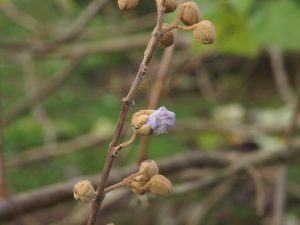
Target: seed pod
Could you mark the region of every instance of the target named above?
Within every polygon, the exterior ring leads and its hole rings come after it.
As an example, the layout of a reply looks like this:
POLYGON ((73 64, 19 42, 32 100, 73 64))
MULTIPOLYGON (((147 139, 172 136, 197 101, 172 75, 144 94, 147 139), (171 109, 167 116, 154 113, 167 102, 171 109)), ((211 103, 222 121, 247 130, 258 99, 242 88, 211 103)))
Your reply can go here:
POLYGON ((84 180, 79 182, 74 185, 73 190, 74 198, 79 201, 85 203, 89 203, 95 196, 95 190, 93 186, 89 180, 84 180))
POLYGON ((176 7, 177 7, 177 3, 176 0, 165 0, 164 7, 165 5, 165 13, 169 13, 175 11, 176 7))
POLYGON ((193 34, 197 41, 198 41, 204 44, 211 44, 215 42, 216 36, 216 32, 213 23, 207 20, 203 20, 197 24, 193 32, 193 34))
POLYGON ((180 5, 182 11, 181 14, 181 21, 186 25, 190 26, 194 24, 199 22, 200 20, 200 12, 198 7, 196 3, 194 2, 189 1, 189 2, 184 3, 180 5))
POLYGON ((142 195, 146 193, 148 190, 146 186, 145 187, 146 181, 143 180, 139 181, 135 180, 131 182, 128 186, 131 187, 132 192, 138 195, 142 195))
POLYGON ((126 11, 132 10, 137 7, 137 4, 138 6, 140 0, 118 0, 118 5, 121 10, 126 11))
POLYGON ((131 125, 134 130, 135 130, 138 135, 143 136, 149 135, 152 134, 152 130, 150 126, 147 123, 147 119, 148 121, 149 115, 155 110, 142 110, 137 112, 133 115, 131 125))
POLYGON ((159 173, 159 169, 155 161, 153 160, 145 160, 147 161, 143 161, 140 166, 139 169, 140 172, 144 172, 143 173, 141 177, 137 176, 136 180, 141 179, 145 179, 147 181, 152 177, 157 174, 159 173))
POLYGON ((172 192, 172 184, 165 176, 161 175, 155 175, 151 178, 149 186, 149 191, 159 196, 163 196, 168 195, 172 192))
MULTIPOLYGON (((172 30, 168 30, 170 31, 165 32, 160 39, 160 43, 163 47, 167 47, 171 46, 174 42, 174 36, 172 30)), ((163 32, 169 28, 170 28, 170 25, 165 23, 163 23, 162 28, 162 30, 163 32)))

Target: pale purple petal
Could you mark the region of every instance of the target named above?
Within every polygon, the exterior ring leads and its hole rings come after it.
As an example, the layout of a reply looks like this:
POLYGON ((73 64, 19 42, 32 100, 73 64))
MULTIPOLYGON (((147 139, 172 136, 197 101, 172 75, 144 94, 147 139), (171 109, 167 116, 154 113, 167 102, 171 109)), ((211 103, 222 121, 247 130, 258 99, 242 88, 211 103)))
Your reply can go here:
POLYGON ((160 108, 156 110, 151 114, 149 116, 147 123, 151 128, 152 129, 154 134, 162 134, 166 133, 168 129, 174 125, 175 121, 175 115, 173 112, 169 111, 164 107, 160 107, 160 108))

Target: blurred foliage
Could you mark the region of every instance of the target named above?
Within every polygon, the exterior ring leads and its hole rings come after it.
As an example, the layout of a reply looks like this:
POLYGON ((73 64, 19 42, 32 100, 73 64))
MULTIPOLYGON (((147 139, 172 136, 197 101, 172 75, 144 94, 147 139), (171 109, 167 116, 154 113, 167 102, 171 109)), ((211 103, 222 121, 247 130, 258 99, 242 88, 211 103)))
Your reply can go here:
MULTIPOLYGON (((42 103, 56 129, 59 143, 100 128, 95 128, 103 118, 107 119, 111 124, 115 124, 121 107, 120 100, 125 93, 121 86, 125 86, 127 91, 126 81, 133 78, 125 74, 132 73, 138 66, 133 52, 103 53, 86 57, 74 71, 71 78, 58 90, 42 103)), ((248 58, 257 58, 266 47, 276 46, 287 52, 300 52, 300 3, 296 0, 196 0, 200 7, 202 18, 211 20, 215 24, 217 32, 217 43, 208 47, 195 42, 192 43, 192 52, 196 55, 212 52, 229 56, 233 55, 248 58)), ((18 25, 0 13, 0 40, 24 43, 29 43, 42 40, 51 42, 61 34, 90 1, 82 0, 0 0, 0 4, 12 2, 21 10, 36 19, 39 23, 37 37, 33 38, 31 32, 18 25)), ((98 173, 102 167, 109 141, 100 146, 88 148, 75 153, 8 170, 8 180, 11 190, 17 192, 33 189, 80 175, 98 173)), ((192 90, 177 95, 172 93, 162 99, 162 104, 176 112, 177 120, 193 117, 199 117, 208 118, 213 116, 216 106, 227 104, 226 100, 231 102, 240 101, 243 109, 248 109, 254 106, 276 108, 283 103, 275 96, 261 96, 254 101, 250 101, 244 94, 248 91, 245 86, 251 78, 242 76, 241 71, 224 73, 218 80, 225 89, 238 93, 218 102, 205 100, 192 90)), ((158 158, 186 151, 190 146, 209 151, 228 145, 226 137, 217 132, 181 132, 178 136, 168 135, 151 138, 149 157, 158 158)), ((92 32, 81 37, 82 42, 97 42, 122 36, 121 28, 124 21, 155 12, 154 1, 144 1, 136 12, 120 14, 117 8, 117 4, 114 0, 103 12, 99 13, 86 30, 92 32)), ((40 146, 45 142, 42 127, 31 114, 26 114, 12 123, 4 132, 4 149, 6 158, 10 159, 33 147, 40 146)), ((0 63, 1 95, 4 99, 3 104, 4 112, 8 112, 15 104, 21 101, 26 95, 24 84, 26 77, 17 57, 13 59, 3 57, 0 63)), ((35 58, 35 67, 38 81, 42 83, 53 76, 64 64, 65 60, 61 57, 35 58)), ((249 206, 237 207, 227 202, 223 203, 237 212, 237 221, 241 218, 250 218, 249 222, 255 223, 253 217, 254 212, 247 210, 249 206)), ((128 164, 136 161, 138 143, 124 152, 128 160, 122 164, 128 164)), ((136 110, 146 105, 146 94, 142 93, 136 100, 136 106, 130 111, 129 116, 136 110)), ((299 182, 299 165, 291 164, 289 172, 290 178, 299 182)), ((171 23, 175 17, 175 12, 167 16, 166 20, 171 23)), ((189 89, 195 81, 189 78, 185 79, 190 79, 185 90, 189 89)), ((143 50, 136 50, 139 57, 143 54, 143 50)), ((191 32, 180 34, 191 36, 191 32)), ((209 216, 208 221, 212 220, 214 216, 209 216)), ((275 137, 282 142, 282 137, 275 137)), ((150 33, 151 29, 145 30, 150 33)), ((157 55, 161 54, 161 49, 157 55)))

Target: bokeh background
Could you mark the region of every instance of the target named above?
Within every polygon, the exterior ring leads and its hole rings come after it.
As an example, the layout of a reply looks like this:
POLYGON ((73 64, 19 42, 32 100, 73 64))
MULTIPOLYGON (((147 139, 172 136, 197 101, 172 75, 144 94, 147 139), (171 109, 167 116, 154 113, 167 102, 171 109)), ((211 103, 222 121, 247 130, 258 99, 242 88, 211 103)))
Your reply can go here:
MULTIPOLYGON (((5 179, 2 189, 2 200, 24 192, 33 191, 62 182, 67 182, 77 177, 100 173, 121 107, 121 100, 127 93, 143 56, 144 50, 156 21, 155 1, 141 1, 137 9, 131 12, 120 12, 116 1, 82 0, 0 0, 0 67, 2 134, 3 138, 1 172, 5 179)), ((196 0, 203 19, 211 20, 216 27, 217 37, 215 44, 205 46, 194 40, 192 32, 179 31, 159 103, 176 113, 176 126, 166 135, 151 138, 148 154, 148 158, 157 159, 198 151, 204 154, 232 154, 236 157, 285 147, 285 131, 289 123, 300 85, 300 0, 196 0)), ((105 223, 126 224, 186 224, 235 225, 272 224, 272 211, 274 207, 274 195, 277 167, 255 169, 254 174, 243 173, 233 181, 227 180, 211 188, 202 188, 183 195, 159 199, 138 198, 132 194, 117 206, 106 207, 104 214, 105 223), (259 200, 257 188, 263 188, 263 195, 259 200), (263 213, 256 212, 258 207, 263 208, 263 213), (260 177, 258 186, 255 174, 260 177)), ((5 220, 0 224, 85 224, 71 217, 80 212, 87 212, 82 205, 68 198, 53 206, 36 210, 22 217, 16 215, 12 221, 5 220)), ((288 164, 288 184, 284 217, 285 225, 300 225, 300 171, 299 158, 288 164)), ((135 99, 135 104, 130 110, 122 140, 130 136, 130 116, 136 111, 147 107, 149 97, 161 63, 164 49, 159 46, 152 60, 150 69, 135 99)), ((175 184, 202 178, 217 171, 215 167, 182 170, 171 176, 175 184)), ((139 142, 117 156, 115 168, 136 163, 138 159, 139 142)), ((165 16, 165 22, 172 23, 177 13, 172 13, 165 16)), ((294 132, 295 140, 300 139, 299 126, 294 132)))

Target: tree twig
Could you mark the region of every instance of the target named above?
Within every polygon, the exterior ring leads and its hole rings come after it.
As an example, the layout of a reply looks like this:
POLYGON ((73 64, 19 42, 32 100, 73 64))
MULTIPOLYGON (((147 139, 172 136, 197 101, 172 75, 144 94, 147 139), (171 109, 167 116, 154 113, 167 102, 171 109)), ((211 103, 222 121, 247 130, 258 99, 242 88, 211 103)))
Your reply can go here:
POLYGON ((5 16, 9 18, 17 24, 27 30, 36 34, 38 33, 38 28, 40 28, 42 27, 38 20, 37 20, 31 16, 21 11, 11 2, 5 2, 0 5, 0 12, 2 12, 5 16))
POLYGON ((260 217, 264 215, 265 205, 266 200, 265 193, 264 184, 261 175, 258 170, 254 167, 252 166, 250 166, 246 168, 245 169, 249 175, 250 175, 253 180, 256 192, 256 201, 255 199, 256 205, 256 215, 260 217))
MULTIPOLYGON (((173 45, 165 49, 162 58, 159 69, 157 73, 156 79, 150 95, 148 104, 147 108, 150 109, 155 109, 157 106, 163 90, 166 80, 171 62, 175 47, 175 42, 173 45)), ((138 152, 138 160, 139 164, 145 160, 147 156, 147 149, 149 144, 150 138, 150 136, 146 136, 141 138, 140 144, 138 152)), ((176 33, 178 32, 174 32, 174 35, 176 39, 176 33)))
MULTIPOLYGON (((274 195, 274 202, 273 204, 274 206, 272 218, 273 222, 273 225, 283 225, 284 223, 284 219, 286 200, 286 194, 287 172, 287 166, 285 165, 281 165, 278 169, 276 180, 274 195)), ((300 112, 300 94, 298 94, 298 96, 296 100, 295 105, 293 109, 291 118, 290 123, 286 131, 285 141, 285 145, 286 151, 290 151, 292 147, 292 141, 294 133, 297 127, 297 122, 300 112)))
POLYGON ((127 114, 130 106, 133 102, 138 88, 145 74, 147 73, 149 65, 155 50, 158 45, 160 37, 161 38, 164 7, 163 4, 164 0, 161 0, 157 6, 157 23, 155 27, 150 40, 145 51, 144 56, 136 76, 130 89, 127 96, 123 100, 123 105, 112 141, 109 147, 105 163, 98 187, 97 186, 95 200, 93 200, 87 224, 89 225, 93 225, 96 220, 97 212, 101 206, 102 202, 104 198, 104 191, 111 169, 117 152, 115 148, 118 144, 124 125, 127 114))
MULTIPOLYGON (((46 111, 42 105, 42 104, 38 103, 33 106, 31 111, 34 117, 40 125, 43 131, 44 141, 44 143, 45 147, 49 149, 54 147, 56 143, 56 130, 52 121, 48 116, 46 111)), ((34 62, 31 56, 32 55, 27 54, 23 56, 25 57, 21 57, 21 66, 24 72, 25 88, 27 95, 28 98, 37 94, 36 92, 38 85, 37 79, 36 78, 35 67, 34 62)))
MULTIPOLYGON (((181 154, 173 156, 157 161, 158 166, 162 174, 171 174, 188 168, 203 167, 222 168, 222 172, 218 175, 206 178, 202 180, 197 180, 190 184, 178 186, 177 190, 174 194, 186 193, 197 188, 202 188, 219 182, 239 172, 243 171, 247 165, 260 166, 266 166, 287 161, 288 160, 295 160, 299 159, 300 153, 300 143, 296 143, 292 149, 289 152, 282 149, 266 150, 261 150, 261 152, 250 154, 240 154, 235 157, 231 155, 218 153, 216 154, 203 154, 198 151, 194 152, 181 154)), ((10 199, 0 202, 0 221, 11 218, 46 207, 73 197, 72 189, 74 184, 83 178, 78 177, 78 178, 65 182, 60 183, 43 188, 15 195, 10 199)), ((111 171, 111 178, 108 184, 112 184, 117 182, 136 171, 136 165, 131 165, 127 167, 116 169, 111 171)), ((99 174, 84 178, 91 180, 93 184, 96 184, 99 176, 99 174)))
POLYGON ((99 136, 93 132, 81 135, 81 136, 56 144, 55 148, 48 148, 44 146, 24 150, 24 153, 19 153, 14 159, 6 160, 5 165, 8 168, 13 168, 18 167, 46 159, 48 159, 52 157, 56 157, 68 154, 86 148, 98 145, 108 140, 111 136, 113 132, 111 131, 107 131, 99 136))
POLYGON ((76 66, 77 66, 80 61, 81 57, 79 57, 75 56, 70 58, 56 75, 52 78, 51 78, 44 84, 39 87, 35 94, 27 98, 18 104, 17 104, 8 112, 4 115, 4 122, 3 120, 4 126, 8 126, 11 122, 23 114, 27 112, 32 106, 41 101, 47 97, 57 89, 66 79, 72 75, 72 72, 76 66))
POLYGON ((268 50, 269 55, 271 62, 271 66, 275 80, 276 85, 280 96, 286 103, 292 104, 294 103, 296 99, 293 93, 291 86, 289 85, 288 76, 286 69, 285 69, 283 56, 281 50, 276 47, 270 47, 268 50))
MULTIPOLYGON (((0 110, 0 113, 0 200, 7 197, 6 177, 5 174, 4 153, 3 136, 3 131, 2 118, 2 114, 0 110)), ((0 109, 1 111, 2 109, 2 99, 0 95, 0 109)))

